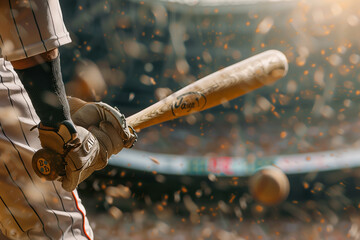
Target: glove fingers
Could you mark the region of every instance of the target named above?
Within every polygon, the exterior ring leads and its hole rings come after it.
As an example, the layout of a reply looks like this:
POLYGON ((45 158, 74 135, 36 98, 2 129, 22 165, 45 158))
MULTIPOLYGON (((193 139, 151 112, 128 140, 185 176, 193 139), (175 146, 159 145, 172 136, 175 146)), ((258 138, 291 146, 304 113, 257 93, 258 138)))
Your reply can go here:
POLYGON ((81 171, 75 171, 71 170, 69 166, 66 166, 66 175, 63 177, 62 182, 62 186, 66 191, 70 192, 74 190, 77 186, 79 182, 80 176, 81 171))
MULTIPOLYGON (((71 116, 74 123, 87 129, 89 129, 92 125, 100 128, 100 122, 105 121, 110 122, 114 128, 114 134, 115 132, 121 136, 122 140, 122 147, 118 144, 114 144, 114 153, 118 153, 123 147, 127 148, 131 148, 136 141, 137 137, 136 133, 130 130, 126 122, 125 116, 116 109, 103 102, 91 103, 87 103, 79 99, 73 98, 68 99, 71 112, 71 116)), ((113 134, 109 136, 112 138, 113 134)))
POLYGON ((76 188, 78 184, 84 180, 96 169, 97 165, 104 165, 102 160, 98 158, 98 154, 100 150, 99 142, 96 137, 87 130, 81 127, 77 126, 76 128, 78 136, 77 138, 81 144, 70 150, 65 156, 65 160, 67 164, 65 168, 66 174, 62 180, 62 184, 63 188, 67 191, 72 191, 76 188))
POLYGON ((113 150, 113 149, 112 145, 111 140, 108 135, 99 128, 94 126, 91 126, 89 129, 89 130, 98 140, 101 146, 101 147, 105 148, 106 151, 109 156, 110 156, 113 150))
POLYGON ((124 145, 122 136, 118 134, 118 133, 114 127, 111 123, 106 121, 102 121, 100 124, 100 129, 110 138, 112 145, 113 149, 112 154, 116 154, 120 152, 123 149, 124 145))
POLYGON ((87 104, 87 102, 79 98, 68 96, 67 98, 70 108, 70 112, 71 110, 70 114, 72 115, 76 112, 82 107, 87 104))
POLYGON ((104 167, 107 163, 107 159, 110 157, 113 150, 111 141, 109 137, 100 129, 97 127, 93 126, 88 129, 97 139, 100 144, 100 153, 99 151, 101 162, 103 162, 99 165, 104 165, 104 167))
POLYGON ((81 126, 87 129, 91 126, 98 126, 98 123, 103 120, 100 114, 98 109, 95 105, 91 104, 87 104, 85 105, 84 105, 71 115, 71 117, 75 125, 81 126))

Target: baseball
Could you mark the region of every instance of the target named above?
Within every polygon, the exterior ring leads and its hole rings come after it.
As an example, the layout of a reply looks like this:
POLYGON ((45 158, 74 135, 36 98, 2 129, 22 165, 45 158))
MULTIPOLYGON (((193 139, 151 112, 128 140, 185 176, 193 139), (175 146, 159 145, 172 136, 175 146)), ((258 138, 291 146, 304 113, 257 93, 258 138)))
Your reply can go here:
POLYGON ((289 181, 287 177, 281 169, 274 167, 267 167, 259 170, 252 176, 250 177, 249 184, 249 190, 253 198, 257 201, 263 204, 268 206, 272 206, 276 205, 280 203, 286 199, 289 193, 290 187, 289 181))

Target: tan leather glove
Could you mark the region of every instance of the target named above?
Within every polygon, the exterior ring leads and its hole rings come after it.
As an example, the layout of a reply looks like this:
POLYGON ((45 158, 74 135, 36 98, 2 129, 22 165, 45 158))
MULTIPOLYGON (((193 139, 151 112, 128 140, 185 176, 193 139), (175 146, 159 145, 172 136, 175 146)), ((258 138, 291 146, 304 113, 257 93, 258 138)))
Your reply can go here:
POLYGON ((93 172, 106 166, 107 159, 102 156, 99 143, 96 137, 86 129, 78 126, 74 126, 71 121, 64 121, 58 129, 47 127, 41 124, 38 126, 40 142, 43 148, 50 150, 62 156, 65 162, 65 173, 59 173, 62 177, 59 179, 62 183, 63 188, 68 191, 73 191, 77 186, 81 182, 89 176, 93 172))
POLYGON ((103 168, 108 164, 108 159, 112 154, 120 151, 124 145, 121 137, 111 123, 107 121, 103 121, 97 126, 90 126, 88 130, 80 126, 76 126, 70 121, 64 121, 58 129, 46 127, 40 124, 38 127, 40 141, 43 148, 48 149, 62 156, 65 162, 65 173, 57 173, 63 176, 57 180, 62 181, 63 188, 68 191, 73 191, 78 185, 80 183, 90 176, 95 171, 103 168))
MULTIPOLYGON (((137 140, 137 136, 136 133, 132 127, 127 125, 125 117, 118 109, 112 107, 107 104, 100 102, 86 102, 78 98, 68 97, 69 104, 71 113, 71 117, 75 125, 81 126, 89 130, 96 136, 99 132, 98 130, 101 122, 106 121, 111 123, 115 130, 114 132, 108 132, 112 138, 119 138, 117 142, 121 141, 123 144, 122 146, 118 145, 113 145, 112 150, 107 148, 109 155, 115 154, 121 151, 123 147, 127 148, 131 148, 137 140)), ((103 140, 98 138, 101 144, 102 141, 103 140)))

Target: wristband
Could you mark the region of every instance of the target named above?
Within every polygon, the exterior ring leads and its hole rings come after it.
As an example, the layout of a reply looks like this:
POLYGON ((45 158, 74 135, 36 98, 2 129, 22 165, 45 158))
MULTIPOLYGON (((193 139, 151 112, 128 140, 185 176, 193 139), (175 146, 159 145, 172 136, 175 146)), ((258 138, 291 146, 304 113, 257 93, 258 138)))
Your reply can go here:
POLYGON ((71 120, 69 106, 66 97, 64 84, 62 78, 60 62, 60 54, 55 59, 26 69, 15 69, 31 100, 36 112, 44 126, 58 128, 61 122, 67 120, 71 120))

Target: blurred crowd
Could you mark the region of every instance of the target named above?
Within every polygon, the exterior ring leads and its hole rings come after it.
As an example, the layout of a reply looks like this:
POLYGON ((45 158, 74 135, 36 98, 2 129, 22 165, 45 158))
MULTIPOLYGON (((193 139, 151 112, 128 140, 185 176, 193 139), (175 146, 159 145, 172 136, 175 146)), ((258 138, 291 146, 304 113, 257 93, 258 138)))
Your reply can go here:
POLYGON ((351 0, 342 1, 326 0, 313 2, 304 0, 247 2, 229 1, 225 5, 215 1, 138 1, 134 0, 118 1, 82 1, 63 2, 64 14, 74 42, 63 51, 65 75, 68 93, 89 100, 101 100, 117 106, 128 116, 146 107, 199 78, 268 49, 277 49, 284 52, 289 62, 289 74, 271 86, 267 86, 216 108, 178 120, 141 132, 137 148, 145 150, 181 154, 203 155, 209 153, 235 156, 253 154, 260 156, 317 151, 354 147, 359 146, 358 129, 358 106, 360 91, 360 76, 357 69, 360 63, 358 27, 360 23, 359 16, 360 4, 351 0))
POLYGON ((308 239, 360 239, 360 219, 359 215, 360 201, 359 187, 360 182, 359 169, 338 170, 326 173, 310 172, 306 174, 290 176, 290 194, 287 200, 279 205, 269 206, 256 202, 247 191, 247 178, 222 178, 179 176, 165 176, 155 173, 147 173, 107 168, 103 176, 95 176, 89 181, 80 185, 80 194, 87 208, 90 222, 98 239, 217 239, 221 240, 266 239, 293 239, 297 240, 308 239))
POLYGON ((243 240, 260 239, 267 240, 271 239, 286 240, 294 240, 307 239, 318 240, 325 239, 332 240, 355 239, 359 239, 358 224, 359 219, 352 221, 341 221, 335 226, 325 221, 314 223, 305 223, 298 220, 290 219, 255 221, 242 221, 231 219, 227 219, 211 221, 204 219, 198 224, 192 224, 187 221, 177 217, 173 217, 167 220, 152 219, 142 223, 135 223, 132 216, 123 216, 127 220, 115 221, 106 215, 97 215, 96 222, 93 222, 93 227, 96 233, 96 238, 114 240, 121 239, 128 240, 132 239, 137 240, 147 239, 152 240, 186 240, 191 239, 206 240, 243 240))
MULTIPOLYGON (((236 156, 244 157, 251 155, 261 158, 262 157, 290 154, 317 152, 339 149, 358 148, 360 143, 360 123, 356 118, 349 121, 318 120, 300 121, 293 116, 287 117, 280 119, 272 118, 272 123, 266 122, 254 124, 248 124, 237 120, 233 122, 238 117, 233 113, 225 114, 225 119, 219 120, 215 122, 201 121, 195 127, 186 123, 179 123, 165 124, 161 127, 155 127, 141 132, 141 139, 135 148, 141 149, 151 152, 157 152, 188 155, 201 155, 236 156)), ((210 112, 204 115, 212 115, 210 112)), ((262 114, 261 118, 266 117, 262 114)))
MULTIPOLYGON (((191 155, 206 155, 233 156, 250 158, 351 148, 358 148, 360 144, 359 98, 360 94, 360 2, 353 0, 333 0, 225 1, 198 0, 194 1, 136 0, 62 1, 65 20, 74 42, 62 49, 63 68, 68 94, 88 100, 101 100, 118 107, 127 116, 131 115, 204 76, 268 49, 278 49, 288 57, 289 69, 287 76, 270 86, 266 86, 242 97, 217 107, 157 126, 142 130, 135 148, 151 152, 191 155)), ((108 171, 104 174, 110 178, 98 185, 90 181, 80 190, 89 213, 89 219, 99 239, 284 239, 360 239, 358 208, 358 198, 352 199, 359 189, 359 174, 339 171, 325 180, 310 186, 311 181, 303 181, 317 174, 309 173, 306 178, 299 177, 300 187, 291 188, 300 195, 307 191, 300 199, 294 198, 278 207, 268 209, 252 202, 247 208, 250 214, 246 216, 240 214, 245 210, 239 198, 244 192, 233 193, 237 196, 235 206, 228 206, 229 193, 222 202, 212 200, 216 195, 223 196, 225 188, 213 189, 214 194, 207 196, 205 208, 214 210, 205 214, 195 211, 178 212, 176 206, 158 201, 151 201, 147 196, 152 191, 173 193, 186 190, 164 180, 164 176, 156 175, 158 185, 148 183, 141 174, 129 179, 120 190, 106 191, 123 172, 108 171), (327 197, 323 200, 310 198, 319 193, 327 197), (350 182, 354 182, 348 192, 342 190, 350 182), (138 201, 145 203, 147 207, 138 206, 138 201), (351 177, 346 182, 341 177, 351 177)), ((187 208, 201 211, 202 207, 197 201, 181 198, 180 202, 187 208)))
MULTIPOLYGON (((161 184, 147 181, 148 187, 143 186, 145 191, 141 192, 134 187, 136 182, 128 183, 129 187, 121 184, 113 184, 104 189, 102 200, 95 201, 91 198, 87 201, 89 218, 98 239, 172 239, 176 240, 199 239, 237 240, 266 239, 292 239, 296 240, 309 239, 317 240, 324 239, 360 239, 359 219, 359 209, 360 197, 355 187, 357 183, 351 183, 350 179, 344 176, 354 175, 354 179, 359 180, 355 172, 335 172, 316 180, 309 175, 291 179, 293 193, 286 202, 276 206, 268 206, 255 202, 249 194, 240 187, 216 187, 209 185, 211 189, 208 193, 199 191, 192 187, 198 184, 184 183, 178 191, 177 184, 170 187, 161 188, 161 184), (294 183, 299 180, 304 182, 298 184, 294 183)), ((165 181, 165 185, 171 185, 173 181, 165 181)), ((137 174, 133 179, 139 179, 137 174)))

